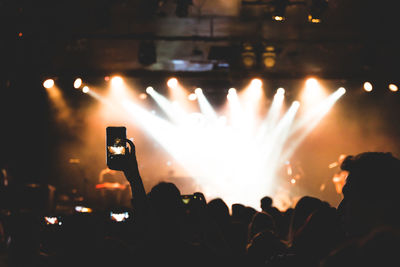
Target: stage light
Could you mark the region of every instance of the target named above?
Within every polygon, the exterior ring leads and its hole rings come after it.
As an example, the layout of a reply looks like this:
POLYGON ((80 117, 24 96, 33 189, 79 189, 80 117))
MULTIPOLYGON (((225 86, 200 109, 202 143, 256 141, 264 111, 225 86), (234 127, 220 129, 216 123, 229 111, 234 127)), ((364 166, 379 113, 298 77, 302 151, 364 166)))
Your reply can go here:
POLYGON ((367 92, 371 92, 373 89, 373 85, 369 82, 365 82, 363 85, 364 90, 367 92))
POLYGON ((83 94, 84 93, 88 93, 90 90, 88 86, 84 86, 82 89, 83 94))
POLYGON ((47 89, 49 89, 53 87, 55 83, 53 79, 47 79, 43 82, 43 86, 47 89))
POLYGON ((296 179, 292 178, 290 182, 292 183, 290 184, 295 184, 296 183, 296 179))
POLYGON ((167 86, 170 88, 174 89, 178 87, 178 80, 175 78, 170 78, 167 82, 167 86))
POLYGON ((274 46, 270 46, 266 45, 265 47, 264 45, 264 50, 262 54, 262 59, 263 63, 266 68, 271 68, 275 66, 276 62, 276 54, 274 46))
POLYGON ((191 101, 195 101, 197 99, 197 95, 193 93, 192 93, 188 95, 188 99, 191 101))
POLYGON ((309 9, 308 21, 312 23, 320 23, 323 13, 325 12, 328 7, 328 1, 326 0, 312 0, 311 3, 311 5, 309 9))
POLYGON ((241 59, 242 57, 242 64, 243 64, 245 68, 251 68, 255 66, 256 64, 256 56, 254 48, 250 43, 246 42, 242 45, 241 59))
POLYGON ((323 88, 320 84, 316 78, 308 78, 305 83, 305 87, 302 94, 302 101, 307 105, 305 106, 310 107, 320 101, 326 96, 323 88))
POLYGON ((150 94, 154 92, 154 88, 150 86, 146 88, 146 93, 150 94))
POLYGON ((261 88, 263 83, 262 82, 260 79, 256 78, 254 79, 252 79, 250 85, 252 88, 261 88))
POLYGON ((228 90, 228 94, 236 94, 237 92, 235 88, 231 88, 228 90))
POLYGON ((73 85, 75 89, 79 89, 82 85, 82 79, 81 78, 77 78, 77 80, 76 78, 73 85))
POLYGON ((285 11, 287 6, 289 2, 288 0, 275 0, 272 2, 273 8, 272 15, 272 19, 276 21, 283 21, 286 19, 285 15, 285 11))
POLYGON ((115 76, 111 78, 111 85, 114 87, 118 88, 122 86, 124 82, 122 77, 118 76, 115 76))
POLYGON ((389 84, 388 89, 389 87, 389 90, 393 92, 397 92, 398 90, 398 89, 397 85, 393 84, 389 84))
POLYGON ((201 88, 196 88, 195 91, 196 94, 202 94, 203 92, 201 88))
POLYGON ((276 93, 279 95, 284 95, 285 93, 285 89, 283 88, 278 88, 276 93))

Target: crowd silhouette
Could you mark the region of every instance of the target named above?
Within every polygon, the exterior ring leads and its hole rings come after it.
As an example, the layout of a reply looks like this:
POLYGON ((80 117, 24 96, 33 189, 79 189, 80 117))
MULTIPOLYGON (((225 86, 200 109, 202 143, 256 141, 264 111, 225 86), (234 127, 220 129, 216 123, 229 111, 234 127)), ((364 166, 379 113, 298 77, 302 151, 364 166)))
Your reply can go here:
POLYGON ((400 161, 390 153, 380 152, 366 152, 345 158, 340 168, 348 172, 346 183, 343 189, 343 199, 337 209, 325 201, 308 195, 301 197, 294 207, 283 211, 276 208, 270 196, 260 199, 260 210, 237 203, 229 207, 221 197, 207 200, 201 192, 194 192, 183 201, 183 195, 173 182, 159 182, 146 193, 139 171, 133 143, 128 140, 131 148, 126 158, 123 172, 131 188, 131 203, 126 220, 114 221, 110 219, 109 211, 72 213, 61 217, 54 215, 52 223, 44 223, 43 217, 49 215, 37 210, 8 207, 2 187, 0 227, 0 266, 130 266, 245 266, 286 267, 309 266, 314 267, 355 266, 400 266, 400 261, 397 254, 400 249, 400 238, 398 208, 400 203, 398 195, 400 172, 400 161))

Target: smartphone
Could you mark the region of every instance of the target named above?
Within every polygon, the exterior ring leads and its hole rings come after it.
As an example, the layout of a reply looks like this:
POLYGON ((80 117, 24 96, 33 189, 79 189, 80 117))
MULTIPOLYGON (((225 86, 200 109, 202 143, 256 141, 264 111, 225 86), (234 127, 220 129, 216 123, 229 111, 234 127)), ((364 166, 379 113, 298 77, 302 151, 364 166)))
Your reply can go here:
POLYGON ((127 152, 126 131, 126 127, 114 127, 110 126, 106 128, 106 162, 108 167, 113 170, 123 170, 123 161, 125 157, 127 152))
POLYGON ((61 218, 58 216, 44 216, 44 218, 43 218, 46 225, 61 225, 62 223, 61 218))
POLYGON ((189 205, 192 199, 193 199, 194 195, 181 195, 181 198, 183 203, 188 205, 188 203, 189 205))
POLYGON ((130 217, 128 212, 110 212, 110 218, 112 221, 119 222, 124 222, 130 217))

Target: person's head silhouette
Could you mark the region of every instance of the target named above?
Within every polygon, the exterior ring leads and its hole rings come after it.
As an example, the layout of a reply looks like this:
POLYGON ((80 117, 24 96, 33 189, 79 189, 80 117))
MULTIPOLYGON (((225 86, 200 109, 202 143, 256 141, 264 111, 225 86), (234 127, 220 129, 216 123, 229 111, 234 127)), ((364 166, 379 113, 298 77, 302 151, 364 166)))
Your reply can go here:
POLYGON ((400 183, 400 160, 390 153, 378 152, 366 152, 353 156, 349 156, 341 163, 341 169, 349 172, 343 190, 343 199, 338 208, 338 212, 342 218, 346 232, 351 236, 359 236, 367 233, 379 226, 386 225, 399 225, 398 217, 395 211, 400 203, 398 196, 398 192, 400 183))

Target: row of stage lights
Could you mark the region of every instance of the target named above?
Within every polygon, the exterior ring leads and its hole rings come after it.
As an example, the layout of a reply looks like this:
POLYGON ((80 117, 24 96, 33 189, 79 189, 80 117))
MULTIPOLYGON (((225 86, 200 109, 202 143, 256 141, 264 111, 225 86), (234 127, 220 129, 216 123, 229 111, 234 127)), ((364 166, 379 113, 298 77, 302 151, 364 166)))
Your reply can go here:
MULTIPOLYGON (((88 93, 91 89, 86 85, 84 85, 82 78, 76 78, 73 84, 75 89, 81 89, 83 93, 88 93)), ((119 76, 115 76, 110 79, 107 75, 106 80, 111 82, 111 84, 115 86, 119 86, 123 84, 123 78, 119 76)), ((52 89, 55 85, 55 81, 52 79, 47 79, 43 82, 43 86, 47 89, 52 89)), ((372 92, 374 89, 373 83, 366 81, 363 85, 364 91, 368 92, 372 92)), ((178 80, 175 78, 170 78, 167 82, 168 87, 172 88, 176 88, 178 85, 178 80)), ((197 99, 197 94, 203 89, 197 88, 194 92, 188 95, 189 100, 193 101, 197 99)), ((388 83, 388 89, 393 92, 398 92, 398 86, 393 83, 388 83)), ((257 87, 262 87, 262 80, 255 78, 257 79, 253 79, 251 83, 257 87)), ((150 86, 146 88, 146 93, 151 93, 154 89, 150 86)), ((230 93, 237 90, 231 87, 228 91, 228 98, 230 93)), ((139 98, 144 99, 148 97, 143 93, 139 95, 139 98)), ((280 89, 284 90, 283 88, 279 88, 280 89)))

